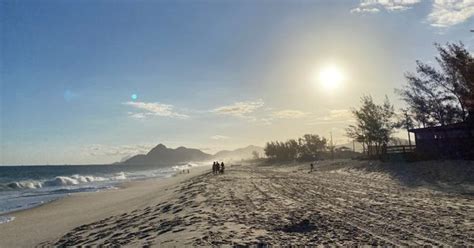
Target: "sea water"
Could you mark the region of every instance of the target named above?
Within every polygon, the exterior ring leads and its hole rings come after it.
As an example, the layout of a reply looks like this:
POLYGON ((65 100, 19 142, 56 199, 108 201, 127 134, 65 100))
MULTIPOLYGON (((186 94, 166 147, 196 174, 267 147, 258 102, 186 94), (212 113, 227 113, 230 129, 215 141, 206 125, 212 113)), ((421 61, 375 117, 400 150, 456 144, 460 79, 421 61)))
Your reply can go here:
POLYGON ((154 166, 120 165, 122 164, 102 165, 75 165, 53 166, 0 166, 0 224, 10 222, 15 218, 7 213, 34 207, 78 192, 94 192, 116 188, 118 184, 128 181, 148 179, 151 178, 164 178, 172 176, 176 171, 200 165, 193 163, 186 163, 186 164, 163 166, 158 167, 154 166))

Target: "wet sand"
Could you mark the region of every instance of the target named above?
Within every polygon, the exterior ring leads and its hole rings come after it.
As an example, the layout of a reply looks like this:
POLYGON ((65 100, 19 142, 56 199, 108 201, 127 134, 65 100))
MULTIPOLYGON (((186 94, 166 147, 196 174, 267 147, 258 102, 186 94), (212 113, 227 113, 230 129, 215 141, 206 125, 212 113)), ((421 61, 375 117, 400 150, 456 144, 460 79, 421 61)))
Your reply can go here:
MULTIPOLYGON (((160 185, 146 185, 150 182, 130 186, 121 193, 117 191, 114 197, 109 196, 110 192, 102 194, 104 198, 117 199, 126 192, 134 191, 137 197, 130 197, 119 204, 111 201, 99 207, 111 210, 107 212, 90 216, 95 206, 77 212, 77 218, 85 217, 79 223, 72 221, 67 224, 60 220, 43 219, 33 225, 44 228, 55 224, 62 225, 63 232, 43 230, 36 239, 18 245, 44 245, 67 246, 78 245, 173 246, 248 245, 264 244, 279 245, 398 245, 402 246, 435 245, 474 245, 474 194, 435 190, 429 187, 406 185, 386 173, 366 171, 348 166, 352 161, 338 162, 325 162, 316 166, 316 171, 308 173, 308 165, 282 166, 235 166, 227 169, 224 175, 213 175, 207 171, 160 185), (145 194, 138 193, 151 187, 158 187, 145 194)), ((8 224, 0 225, 0 247, 11 247, 17 244, 3 241, 8 224)), ((50 213, 55 207, 50 205, 42 209, 42 214, 50 213)), ((18 216, 18 220, 12 222, 12 226, 18 225, 25 217, 18 216)), ((22 232, 27 235, 35 228, 29 227, 22 232)), ((40 208, 26 212, 38 212, 40 208)), ((83 194, 87 198, 94 194, 83 194)))
POLYGON ((187 179, 200 174, 204 173, 207 169, 197 167, 192 169, 190 174, 177 174, 177 176, 165 179, 154 179, 124 183, 119 189, 90 193, 80 193, 45 204, 38 207, 17 212, 7 214, 7 216, 15 216, 14 220, 4 224, 0 224, 0 247, 33 247, 39 244, 48 244, 69 232, 71 230, 78 226, 98 221, 106 218, 112 216, 120 215, 134 210, 143 208, 151 204, 156 204, 174 197, 172 189, 187 179))

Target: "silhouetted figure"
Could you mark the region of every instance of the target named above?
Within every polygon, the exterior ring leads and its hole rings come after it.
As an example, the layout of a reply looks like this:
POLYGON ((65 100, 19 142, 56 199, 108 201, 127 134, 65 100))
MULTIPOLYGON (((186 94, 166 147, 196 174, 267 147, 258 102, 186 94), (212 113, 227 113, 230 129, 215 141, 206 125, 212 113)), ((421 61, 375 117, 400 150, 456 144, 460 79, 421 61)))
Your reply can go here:
POLYGON ((310 174, 312 172, 314 168, 314 164, 312 162, 310 165, 310 174))
POLYGON ((213 174, 216 174, 216 162, 214 161, 212 166, 212 170, 213 174))
POLYGON ((220 168, 221 166, 220 170, 220 173, 223 174, 224 172, 225 165, 224 167, 224 162, 222 162, 220 168))
POLYGON ((215 161, 214 164, 214 174, 219 174, 220 170, 219 162, 217 161, 215 161))

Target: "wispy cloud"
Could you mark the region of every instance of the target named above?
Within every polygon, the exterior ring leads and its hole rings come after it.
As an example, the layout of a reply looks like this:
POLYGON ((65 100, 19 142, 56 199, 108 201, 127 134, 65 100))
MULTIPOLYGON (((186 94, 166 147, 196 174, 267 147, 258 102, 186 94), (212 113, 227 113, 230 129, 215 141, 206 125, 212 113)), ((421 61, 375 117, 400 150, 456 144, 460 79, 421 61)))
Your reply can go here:
POLYGON ((380 12, 380 9, 376 8, 372 8, 356 7, 358 8, 351 9, 351 13, 376 13, 380 12))
POLYGON ((308 122, 307 125, 330 124, 333 123, 344 123, 353 122, 354 120, 353 116, 351 111, 347 109, 333 109, 335 110, 330 110, 327 114, 323 116, 319 116, 308 122))
POLYGON ((153 102, 149 103, 145 102, 137 102, 129 101, 122 104, 132 107, 141 111, 142 112, 129 112, 130 117, 138 119, 142 119, 153 116, 159 116, 166 117, 179 118, 184 119, 190 116, 183 114, 174 111, 174 106, 172 105, 153 102))
POLYGON ((435 0, 433 4, 433 11, 429 14, 428 19, 432 26, 439 27, 447 27, 455 25, 464 22, 473 16, 474 16, 474 0, 435 0))
POLYGON ((374 13, 378 12, 382 9, 384 9, 388 11, 403 11, 409 9, 414 5, 420 2, 420 0, 361 0, 358 7, 351 10, 352 13, 374 13))
POLYGON ((330 110, 329 114, 329 118, 332 119, 352 119, 353 117, 353 116, 352 112, 348 109, 333 109, 335 110, 330 110))
POLYGON ((143 144, 127 145, 123 145, 115 146, 109 145, 93 144, 83 147, 82 150, 84 153, 90 156, 129 156, 139 154, 145 154, 155 145, 151 144, 143 144))
MULTIPOLYGON (((428 15, 427 20, 432 26, 445 28, 462 23, 474 16, 474 0, 432 0, 432 9, 430 14, 428 15)), ((376 13, 385 10, 391 12, 396 12, 408 10, 422 1, 420 0, 361 0, 359 4, 356 8, 351 9, 351 13, 376 13)))
POLYGON ((210 139, 217 140, 226 140, 230 138, 230 137, 222 135, 215 135, 210 137, 212 138, 210 139))
POLYGON ((211 112, 224 115, 229 115, 239 117, 245 117, 245 116, 254 112, 258 109, 264 106, 264 104, 263 100, 260 100, 256 101, 251 101, 237 102, 233 104, 219 107, 212 110, 211 111, 211 112))
POLYGON ((302 111, 296 110, 280 110, 282 111, 277 111, 272 113, 272 116, 276 118, 283 119, 295 119, 305 117, 309 114, 307 113, 302 111))

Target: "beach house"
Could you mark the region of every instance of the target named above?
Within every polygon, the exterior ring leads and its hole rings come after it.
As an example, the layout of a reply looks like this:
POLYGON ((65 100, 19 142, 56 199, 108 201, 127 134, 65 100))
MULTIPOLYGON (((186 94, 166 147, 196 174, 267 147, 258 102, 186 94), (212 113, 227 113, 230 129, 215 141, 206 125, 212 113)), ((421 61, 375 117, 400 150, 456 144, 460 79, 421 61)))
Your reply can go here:
POLYGON ((424 158, 438 158, 461 159, 474 159, 474 122, 463 122, 441 126, 412 129, 408 131, 414 133, 416 145, 416 153, 424 158))

